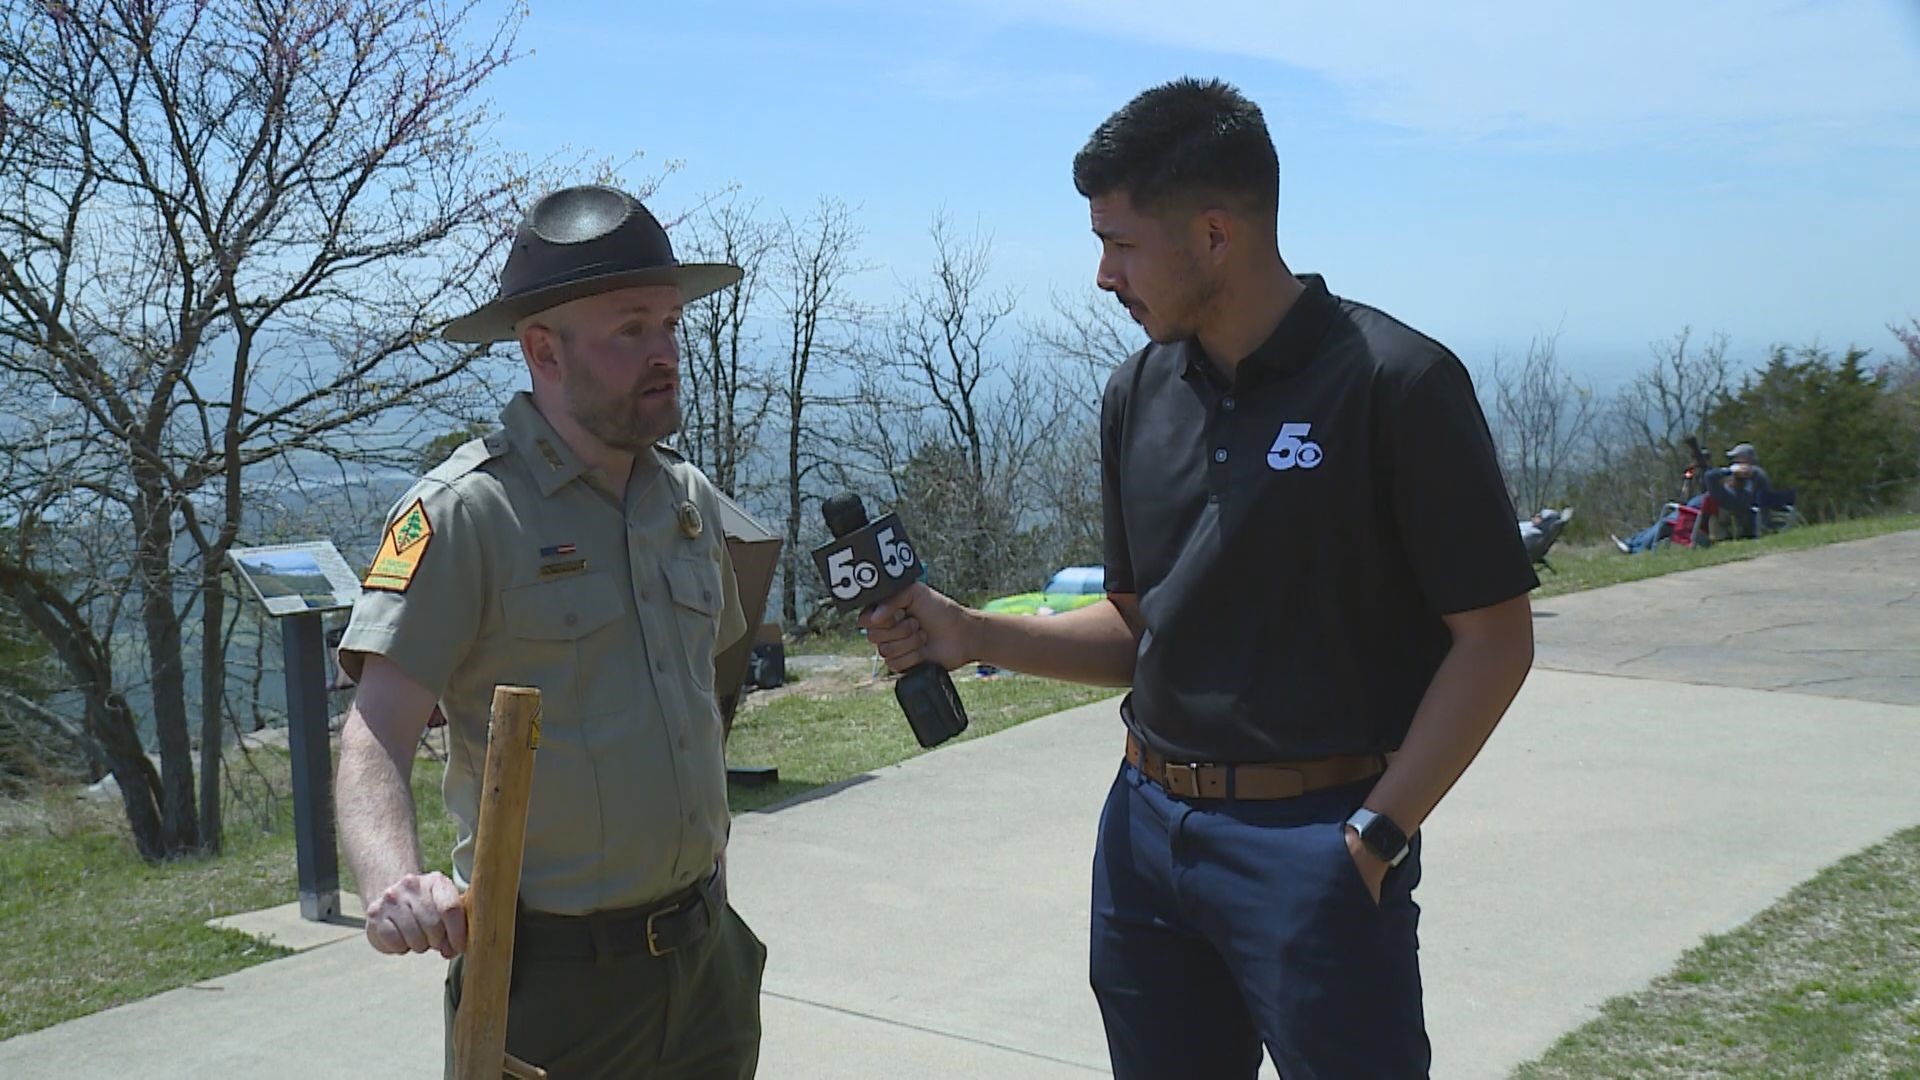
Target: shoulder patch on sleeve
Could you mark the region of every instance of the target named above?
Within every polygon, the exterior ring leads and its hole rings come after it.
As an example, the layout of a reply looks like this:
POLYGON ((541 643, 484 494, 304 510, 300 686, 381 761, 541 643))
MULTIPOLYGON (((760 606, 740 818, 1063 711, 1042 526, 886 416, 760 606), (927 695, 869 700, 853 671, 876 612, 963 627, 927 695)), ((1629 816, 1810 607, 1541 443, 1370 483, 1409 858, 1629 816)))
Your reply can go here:
POLYGON ((416 498, 395 520, 384 538, 363 584, 364 588, 403 593, 407 590, 432 537, 432 529, 422 501, 416 498))

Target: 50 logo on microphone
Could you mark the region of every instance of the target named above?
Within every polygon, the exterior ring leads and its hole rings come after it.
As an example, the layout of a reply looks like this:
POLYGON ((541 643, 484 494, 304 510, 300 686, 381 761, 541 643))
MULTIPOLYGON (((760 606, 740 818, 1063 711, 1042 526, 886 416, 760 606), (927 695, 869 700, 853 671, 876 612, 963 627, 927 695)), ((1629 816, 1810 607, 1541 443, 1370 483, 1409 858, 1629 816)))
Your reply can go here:
POLYGON ((918 578, 922 566, 896 514, 889 515, 834 540, 812 552, 831 594, 843 610, 857 610, 885 598, 918 578))
POLYGON ((851 546, 834 554, 828 559, 826 570, 830 590, 835 597, 844 600, 857 596, 862 590, 872 588, 878 581, 878 572, 871 561, 854 562, 855 552, 851 546))

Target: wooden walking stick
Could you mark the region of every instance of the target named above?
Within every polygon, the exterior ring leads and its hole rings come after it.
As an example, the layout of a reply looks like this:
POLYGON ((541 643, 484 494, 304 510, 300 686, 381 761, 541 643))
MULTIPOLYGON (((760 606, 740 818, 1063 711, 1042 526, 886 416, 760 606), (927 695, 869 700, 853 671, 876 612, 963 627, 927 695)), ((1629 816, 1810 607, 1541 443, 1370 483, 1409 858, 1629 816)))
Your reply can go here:
POLYGON ((457 1080, 499 1080, 503 1072, 523 1080, 545 1080, 546 1072, 506 1055, 508 990, 513 957, 516 912, 535 752, 539 742, 540 694, 537 689, 497 685, 494 692, 472 870, 464 902, 468 931, 460 998, 454 1021, 454 1074, 457 1080))

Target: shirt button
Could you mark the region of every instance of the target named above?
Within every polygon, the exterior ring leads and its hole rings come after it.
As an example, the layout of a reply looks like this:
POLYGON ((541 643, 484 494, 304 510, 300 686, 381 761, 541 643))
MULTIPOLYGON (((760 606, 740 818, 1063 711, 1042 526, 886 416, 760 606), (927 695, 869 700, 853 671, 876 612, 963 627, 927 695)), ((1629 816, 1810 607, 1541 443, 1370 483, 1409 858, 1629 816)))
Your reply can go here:
POLYGON ((664 674, 666 670, 666 665, 665 661, 662 657, 661 659, 655 659, 653 666, 656 673, 664 674))
POLYGON ((1220 495, 1216 492, 1210 492, 1208 495, 1207 500, 1209 504, 1217 504, 1220 500, 1220 495))
POLYGON ((704 601, 711 602, 712 596, 710 590, 703 590, 702 595, 704 601))
POLYGON ((647 603, 651 601, 651 593, 649 589, 643 588, 640 594, 642 602, 647 603))
POLYGON ((564 616, 564 624, 570 627, 578 624, 578 616, 573 613, 569 613, 564 616))
POLYGON ((687 821, 688 825, 692 826, 697 825, 697 816, 693 814, 688 814, 687 821))
POLYGON ((1225 448, 1217 448, 1213 454, 1213 460, 1217 463, 1225 463, 1228 459, 1228 450, 1225 448))
POLYGON ((1236 406, 1236 400, 1230 396, 1223 399, 1222 404, 1222 408, 1227 411, 1233 411, 1236 406))

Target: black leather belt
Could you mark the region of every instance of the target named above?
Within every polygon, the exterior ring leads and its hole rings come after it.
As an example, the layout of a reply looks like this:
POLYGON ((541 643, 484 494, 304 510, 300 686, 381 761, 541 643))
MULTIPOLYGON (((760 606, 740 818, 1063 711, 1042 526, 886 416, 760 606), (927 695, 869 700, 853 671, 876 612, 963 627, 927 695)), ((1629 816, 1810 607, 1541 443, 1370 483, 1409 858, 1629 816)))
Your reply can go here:
POLYGON ((521 909, 515 930, 516 956, 563 960, 615 959, 642 953, 659 958, 698 941, 715 927, 726 905, 725 873, 718 866, 707 879, 653 904, 574 915, 562 915, 521 909))

